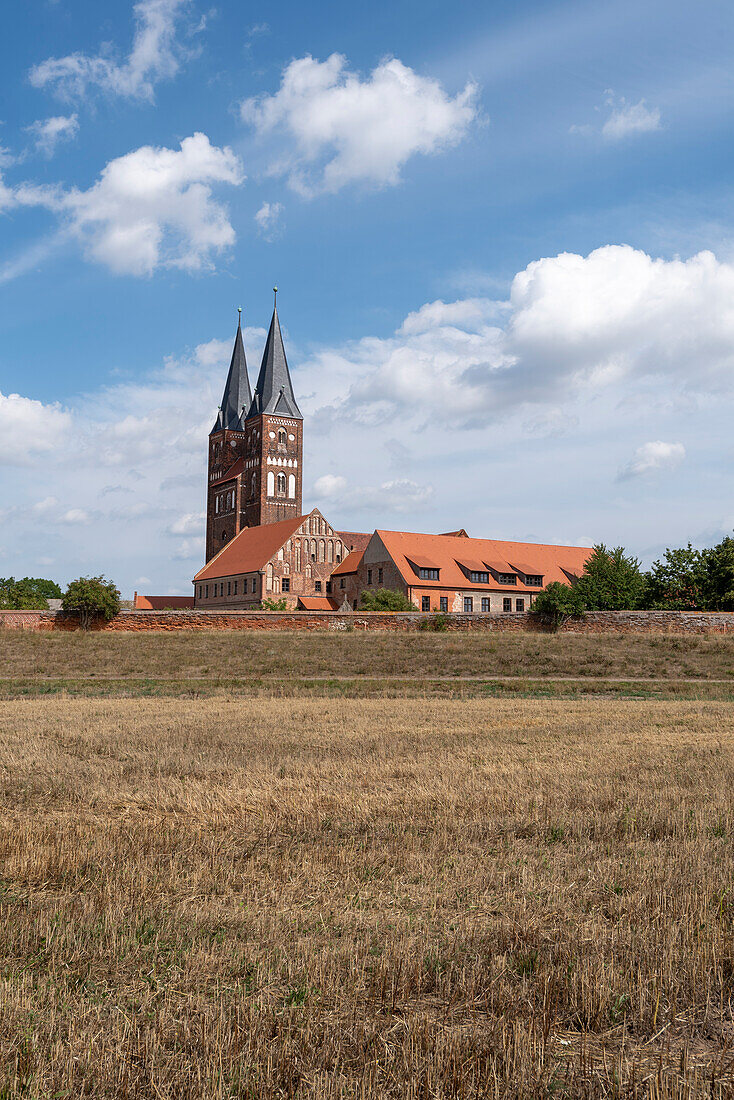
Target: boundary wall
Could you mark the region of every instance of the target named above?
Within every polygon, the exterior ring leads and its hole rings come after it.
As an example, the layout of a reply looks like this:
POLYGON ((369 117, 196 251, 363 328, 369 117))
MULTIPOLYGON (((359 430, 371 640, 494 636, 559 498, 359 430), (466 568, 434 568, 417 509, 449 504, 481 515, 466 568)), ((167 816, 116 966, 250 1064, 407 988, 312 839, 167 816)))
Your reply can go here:
MULTIPOLYGON (((251 630, 262 631, 351 631, 416 632, 434 616, 426 613, 336 612, 287 612, 180 610, 153 610, 149 611, 121 611, 110 623, 100 622, 94 625, 93 630, 132 632, 195 630, 200 631, 251 630)), ((612 633, 627 634, 680 634, 685 635, 734 634, 734 612, 690 612, 635 611, 631 612, 589 612, 581 620, 568 620, 559 632, 578 634, 612 633)), ((548 632, 548 628, 530 613, 478 614, 454 613, 448 616, 447 627, 450 632, 548 632)), ((0 628, 39 631, 74 631, 80 629, 76 614, 57 611, 0 611, 0 628)))

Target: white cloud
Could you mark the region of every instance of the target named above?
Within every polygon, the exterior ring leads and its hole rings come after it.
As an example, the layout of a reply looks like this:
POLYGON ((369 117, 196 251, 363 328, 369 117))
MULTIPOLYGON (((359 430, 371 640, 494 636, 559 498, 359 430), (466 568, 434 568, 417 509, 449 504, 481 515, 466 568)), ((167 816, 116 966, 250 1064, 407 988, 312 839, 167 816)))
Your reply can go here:
POLYGON ((133 8, 136 26, 131 53, 121 64, 109 48, 94 57, 77 52, 61 58, 50 58, 33 67, 30 72, 30 81, 36 87, 50 87, 64 98, 83 97, 90 87, 96 86, 106 93, 132 98, 153 100, 155 84, 161 80, 172 78, 178 70, 182 51, 175 38, 176 22, 190 0, 140 0, 133 8))
POLYGON ((57 145, 62 142, 72 140, 79 132, 78 115, 75 113, 69 116, 55 116, 35 122, 26 129, 33 136, 36 149, 48 158, 52 157, 56 150, 57 145))
POLYGON ((57 404, 47 404, 15 394, 6 395, 0 394, 0 464, 15 465, 25 465, 40 453, 47 453, 63 446, 72 424, 71 415, 57 404))
POLYGON ((366 510, 378 516, 382 513, 410 513, 421 509, 430 501, 434 494, 433 485, 421 485, 409 479, 397 479, 384 482, 378 486, 355 488, 350 494, 350 505, 360 510, 366 510))
POLYGON ((66 525, 85 525, 90 522, 90 518, 85 510, 77 508, 73 508, 64 513, 59 519, 59 522, 66 525))
POLYGON ((402 166, 412 155, 436 153, 460 142, 477 113, 477 86, 470 83, 452 99, 437 80, 421 76, 396 58, 383 60, 365 80, 348 70, 345 56, 334 53, 323 63, 309 56, 292 61, 284 71, 280 87, 274 95, 248 99, 241 104, 242 119, 252 124, 260 136, 276 132, 284 135, 286 147, 283 157, 271 167, 274 173, 287 175, 292 188, 304 195, 337 191, 347 184, 360 182, 380 186, 398 183, 402 166))
MULTIPOLYGON (((240 161, 229 147, 214 147, 204 133, 196 133, 182 141, 179 149, 144 146, 107 163, 96 183, 86 191, 22 183, 12 188, 0 183, 0 207, 35 206, 47 208, 58 216, 67 233, 80 241, 88 256, 119 274, 143 276, 152 274, 159 267, 172 267, 193 271, 211 266, 211 256, 230 247, 236 239, 226 208, 212 197, 212 184, 240 185, 244 178, 240 161)), ((0 270, 0 281, 10 275, 0 270)))
POLYGON ((335 475, 326 474, 316 479, 313 488, 313 497, 318 500, 326 500, 341 496, 348 485, 345 477, 335 475))
POLYGON ((615 104, 613 100, 608 100, 608 105, 612 106, 612 111, 602 127, 601 134, 607 140, 616 141, 632 135, 656 131, 661 129, 661 114, 659 109, 648 107, 644 99, 635 104, 629 103, 622 99, 615 104))
POLYGON ((283 210, 283 205, 277 202, 274 203, 264 202, 254 217, 259 233, 267 240, 272 240, 277 234, 279 227, 280 218, 283 210))
POLYGON ((43 515, 47 515, 55 511, 59 503, 56 497, 50 496, 39 501, 33 505, 33 510, 36 514, 43 515))
POLYGON ((181 516, 169 526, 169 532, 174 535, 179 536, 186 536, 200 534, 205 525, 205 512, 198 513, 187 513, 181 516))
POLYGON ((686 453, 684 445, 680 443, 672 443, 660 441, 652 441, 644 444, 636 449, 634 456, 631 460, 620 472, 618 476, 618 480, 626 480, 665 470, 673 470, 684 460, 686 453))

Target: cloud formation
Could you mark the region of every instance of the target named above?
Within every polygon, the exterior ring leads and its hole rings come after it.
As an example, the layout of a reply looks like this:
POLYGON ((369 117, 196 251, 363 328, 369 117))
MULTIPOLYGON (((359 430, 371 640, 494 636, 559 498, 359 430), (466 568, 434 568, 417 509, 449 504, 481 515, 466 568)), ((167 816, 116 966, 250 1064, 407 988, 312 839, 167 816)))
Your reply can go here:
POLYGON ((661 129, 661 114, 659 109, 648 107, 644 99, 635 104, 629 103, 623 98, 617 101, 611 98, 606 103, 613 108, 611 113, 603 125, 601 132, 603 137, 607 140, 616 141, 632 135, 647 133, 661 129))
POLYGON ((638 477, 665 470, 673 470, 684 460, 686 452, 683 444, 658 441, 650 441, 636 449, 634 456, 631 460, 619 473, 618 479, 623 480, 638 477))
POLYGON ((147 145, 108 162, 96 183, 86 190, 22 183, 12 187, 0 182, 0 210, 26 206, 44 207, 56 214, 68 235, 80 242, 87 255, 117 274, 149 276, 159 267, 174 267, 194 272, 211 266, 213 256, 232 246, 236 237, 225 207, 212 197, 213 184, 240 185, 244 178, 240 161, 229 147, 214 147, 204 133, 196 133, 182 141, 178 150, 147 145))
POLYGON ((134 6, 135 30, 131 52, 123 62, 117 60, 113 52, 104 50, 94 57, 77 52, 61 58, 50 58, 34 66, 29 75, 31 84, 38 88, 49 87, 64 99, 82 98, 92 86, 110 94, 153 101, 155 84, 164 79, 171 79, 179 69, 182 50, 175 40, 176 24, 190 0, 140 0, 134 6))
POLYGON ((383 61, 365 79, 348 70, 345 56, 333 53, 324 63, 308 56, 292 61, 283 72, 280 88, 274 95, 248 99, 241 104, 241 118, 252 125, 259 135, 280 134, 285 140, 283 157, 271 166, 273 173, 287 175, 290 186, 304 196, 337 191, 352 182, 383 186, 399 183, 401 168, 414 154, 434 154, 459 142, 477 115, 477 85, 470 83, 452 99, 437 80, 420 75, 394 57, 383 61))
POLYGON ((55 116, 35 122, 26 129, 33 137, 36 150, 48 158, 52 157, 56 150, 58 144, 71 140, 78 135, 79 130, 78 117, 76 113, 69 116, 55 116))
POLYGON ((280 219, 283 209, 282 204, 278 202, 270 203, 265 201, 256 213, 254 217, 259 233, 267 240, 272 240, 276 235, 280 227, 280 219))

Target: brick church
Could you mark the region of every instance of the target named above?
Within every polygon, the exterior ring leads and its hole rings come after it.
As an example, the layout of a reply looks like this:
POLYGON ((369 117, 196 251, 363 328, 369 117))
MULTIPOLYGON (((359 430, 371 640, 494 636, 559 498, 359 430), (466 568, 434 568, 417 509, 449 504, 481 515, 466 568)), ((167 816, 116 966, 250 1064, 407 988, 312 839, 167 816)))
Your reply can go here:
POLYGON ((401 590, 421 611, 504 613, 530 610, 533 596, 552 580, 570 582, 581 574, 590 549, 469 538, 464 530, 437 535, 376 530, 372 533, 344 531, 333 525, 317 508, 303 512, 303 418, 295 396, 278 317, 275 304, 254 392, 250 386, 241 322, 238 326, 221 405, 209 436, 206 520, 206 563, 194 578, 194 605, 200 608, 245 610, 259 607, 264 600, 285 600, 287 607, 308 610, 357 610, 362 592, 384 587, 401 590))

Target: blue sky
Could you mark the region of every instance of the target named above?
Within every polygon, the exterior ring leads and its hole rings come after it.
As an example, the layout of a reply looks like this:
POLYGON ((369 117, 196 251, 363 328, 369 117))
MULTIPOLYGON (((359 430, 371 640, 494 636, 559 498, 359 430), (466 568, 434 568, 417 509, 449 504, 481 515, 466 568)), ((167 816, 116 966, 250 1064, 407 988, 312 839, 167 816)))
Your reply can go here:
POLYGON ((184 591, 202 558, 203 446, 224 383, 238 304, 244 308, 251 375, 256 373, 276 281, 295 386, 307 418, 305 500, 344 528, 438 530, 459 526, 484 537, 623 543, 648 561, 670 543, 711 541, 734 527, 732 415, 734 316, 731 215, 734 8, 729 4, 659 2, 282 4, 274 8, 190 0, 150 0, 106 6, 75 0, 28 0, 0 42, 0 519, 0 574, 106 572, 124 587, 184 591))

